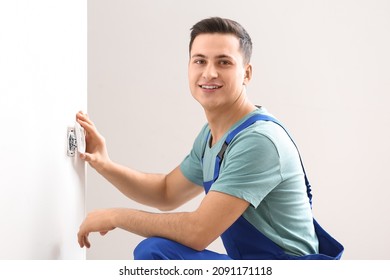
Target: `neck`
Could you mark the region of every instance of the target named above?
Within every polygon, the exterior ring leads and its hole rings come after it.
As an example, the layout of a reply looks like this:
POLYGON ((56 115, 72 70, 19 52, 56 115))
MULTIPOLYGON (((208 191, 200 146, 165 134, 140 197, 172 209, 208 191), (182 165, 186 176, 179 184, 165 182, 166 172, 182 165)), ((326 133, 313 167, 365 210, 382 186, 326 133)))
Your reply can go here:
POLYGON ((205 110, 207 120, 211 131, 212 139, 212 145, 219 141, 220 138, 237 122, 251 112, 256 109, 256 106, 252 103, 245 97, 241 100, 237 100, 234 104, 227 105, 222 108, 215 109, 211 110, 205 110))

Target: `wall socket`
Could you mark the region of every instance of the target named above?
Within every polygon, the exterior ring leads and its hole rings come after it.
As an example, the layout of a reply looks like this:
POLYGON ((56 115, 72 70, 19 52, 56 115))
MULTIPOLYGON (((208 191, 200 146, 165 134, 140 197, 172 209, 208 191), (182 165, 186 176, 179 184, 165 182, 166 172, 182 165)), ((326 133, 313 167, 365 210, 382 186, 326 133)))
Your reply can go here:
POLYGON ((75 156, 77 150, 80 153, 85 153, 86 149, 85 132, 83 127, 77 122, 76 122, 74 127, 68 127, 67 134, 67 155, 71 157, 75 156))

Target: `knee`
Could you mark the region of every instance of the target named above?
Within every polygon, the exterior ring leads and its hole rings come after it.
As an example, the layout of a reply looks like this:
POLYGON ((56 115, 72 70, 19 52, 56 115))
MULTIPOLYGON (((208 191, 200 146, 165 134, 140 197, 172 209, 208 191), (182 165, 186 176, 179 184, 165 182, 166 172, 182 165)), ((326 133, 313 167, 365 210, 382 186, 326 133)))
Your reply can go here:
POLYGON ((162 260, 167 259, 166 254, 165 256, 166 249, 170 247, 169 244, 171 242, 170 240, 159 237, 149 237, 140 242, 136 247, 133 252, 135 261, 136 260, 162 260))

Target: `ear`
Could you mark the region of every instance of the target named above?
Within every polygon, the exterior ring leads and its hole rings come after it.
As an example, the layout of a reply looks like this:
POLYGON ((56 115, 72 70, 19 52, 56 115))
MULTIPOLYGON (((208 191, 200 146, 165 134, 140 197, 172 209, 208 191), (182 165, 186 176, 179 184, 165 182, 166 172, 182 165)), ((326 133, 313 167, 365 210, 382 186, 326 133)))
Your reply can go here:
POLYGON ((243 83, 243 85, 247 85, 250 81, 252 77, 252 65, 248 63, 245 67, 245 73, 243 83))

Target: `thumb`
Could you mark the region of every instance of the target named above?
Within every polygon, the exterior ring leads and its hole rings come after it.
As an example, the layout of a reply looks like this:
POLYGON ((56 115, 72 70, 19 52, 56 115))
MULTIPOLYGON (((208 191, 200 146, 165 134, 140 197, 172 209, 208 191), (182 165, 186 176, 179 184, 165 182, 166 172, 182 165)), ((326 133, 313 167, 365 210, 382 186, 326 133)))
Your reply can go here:
POLYGON ((92 154, 86 153, 80 153, 80 158, 88 162, 92 161, 92 154))

